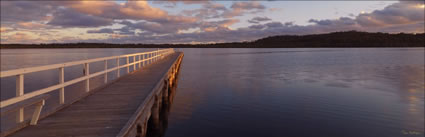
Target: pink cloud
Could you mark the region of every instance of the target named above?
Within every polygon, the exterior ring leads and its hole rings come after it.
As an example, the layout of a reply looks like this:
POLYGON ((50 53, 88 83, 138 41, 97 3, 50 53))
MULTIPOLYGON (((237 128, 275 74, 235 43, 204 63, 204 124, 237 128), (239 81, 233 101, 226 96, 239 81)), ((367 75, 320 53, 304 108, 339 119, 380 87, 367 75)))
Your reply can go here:
POLYGON ((47 25, 41 23, 31 22, 20 22, 16 24, 20 27, 18 28, 33 29, 38 29, 47 27, 47 25))
POLYGON ((3 33, 11 31, 13 29, 6 27, 0 27, 0 32, 3 33))
POLYGON ((141 20, 145 20, 152 21, 160 19, 167 20, 175 22, 193 22, 197 20, 191 17, 187 17, 181 16, 171 15, 166 11, 159 8, 152 7, 147 1, 128 1, 124 3, 119 4, 111 1, 81 1, 77 2, 66 3, 68 7, 69 7, 83 13, 106 18, 113 19, 126 19, 141 20))

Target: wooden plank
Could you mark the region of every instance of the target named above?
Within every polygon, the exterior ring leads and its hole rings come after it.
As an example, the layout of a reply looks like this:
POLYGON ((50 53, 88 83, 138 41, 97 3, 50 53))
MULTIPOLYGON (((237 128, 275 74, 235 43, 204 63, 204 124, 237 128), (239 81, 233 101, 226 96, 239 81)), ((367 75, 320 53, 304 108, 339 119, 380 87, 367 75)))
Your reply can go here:
POLYGON ((80 100, 44 119, 39 120, 37 125, 27 127, 9 136, 14 137, 41 136, 45 137, 54 136, 85 136, 89 137, 100 136, 105 137, 117 135, 125 124, 129 121, 130 117, 134 114, 139 106, 150 93, 156 84, 161 81, 161 78, 166 72, 179 55, 181 53, 173 53, 173 54, 149 65, 140 70, 136 71, 112 84, 80 100))

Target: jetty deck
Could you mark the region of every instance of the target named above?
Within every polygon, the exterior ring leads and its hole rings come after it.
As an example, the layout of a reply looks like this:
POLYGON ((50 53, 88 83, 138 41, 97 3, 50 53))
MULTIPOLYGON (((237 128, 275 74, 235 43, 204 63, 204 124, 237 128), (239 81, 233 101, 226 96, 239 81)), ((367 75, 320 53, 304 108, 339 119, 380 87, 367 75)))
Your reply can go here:
POLYGON ((133 72, 102 88, 92 92, 87 96, 52 114, 43 119, 39 120, 36 125, 31 125, 9 135, 11 137, 101 137, 130 136, 146 136, 146 131, 147 121, 151 115, 155 114, 152 107, 158 106, 157 102, 161 100, 161 96, 167 96, 162 94, 168 94, 162 92, 168 89, 162 85, 173 84, 167 80, 174 77, 180 63, 183 53, 179 52, 175 52, 147 66, 133 72), (158 93, 151 93, 158 91, 158 93), (170 73, 174 75, 167 74, 170 73))

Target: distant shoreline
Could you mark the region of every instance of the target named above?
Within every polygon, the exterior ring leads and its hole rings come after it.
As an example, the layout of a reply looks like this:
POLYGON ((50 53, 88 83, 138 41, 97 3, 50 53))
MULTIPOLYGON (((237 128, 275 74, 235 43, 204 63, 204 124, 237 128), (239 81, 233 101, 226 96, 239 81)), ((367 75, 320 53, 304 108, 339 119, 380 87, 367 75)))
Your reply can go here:
POLYGON ((374 33, 351 31, 346 32, 336 32, 324 34, 318 34, 298 36, 293 35, 275 36, 264 38, 249 42, 218 43, 216 44, 122 44, 100 43, 62 43, 40 44, 0 44, 0 49, 10 49, 33 48, 383 48, 406 47, 425 47, 425 33, 417 34, 409 34, 401 33, 397 34, 379 33, 374 33))
POLYGON ((126 46, 125 44, 121 45, 109 46, 102 46, 98 45, 92 46, 83 46, 85 47, 79 46, 49 46, 36 46, 32 45, 18 46, 0 45, 0 49, 66 49, 87 48, 289 48, 340 48, 422 48, 420 47, 425 48, 425 46, 415 43, 406 43, 408 44, 404 44, 389 46, 302 46, 298 47, 294 46, 288 47, 272 47, 264 46, 266 47, 254 46, 225 46, 227 47, 219 46, 208 46, 204 47, 196 46, 148 46, 126 46))

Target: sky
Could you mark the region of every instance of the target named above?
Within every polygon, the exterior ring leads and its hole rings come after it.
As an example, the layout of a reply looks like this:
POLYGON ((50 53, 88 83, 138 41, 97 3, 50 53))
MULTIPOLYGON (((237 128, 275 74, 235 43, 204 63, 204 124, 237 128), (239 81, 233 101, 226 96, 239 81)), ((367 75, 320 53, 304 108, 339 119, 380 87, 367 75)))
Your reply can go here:
POLYGON ((348 31, 353 30, 371 32, 402 33, 424 33, 424 1, 296 1, 195 1, 160 0, 162 1, 1 1, 1 40, 1 44, 18 43, 36 44, 41 43, 64 43, 87 42, 116 43, 150 43, 159 44, 168 43, 172 44, 181 43, 213 43, 250 41, 274 35, 296 35, 317 34, 341 31, 348 31))

